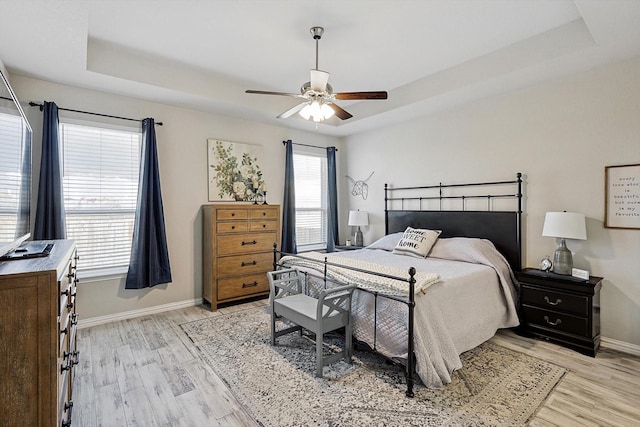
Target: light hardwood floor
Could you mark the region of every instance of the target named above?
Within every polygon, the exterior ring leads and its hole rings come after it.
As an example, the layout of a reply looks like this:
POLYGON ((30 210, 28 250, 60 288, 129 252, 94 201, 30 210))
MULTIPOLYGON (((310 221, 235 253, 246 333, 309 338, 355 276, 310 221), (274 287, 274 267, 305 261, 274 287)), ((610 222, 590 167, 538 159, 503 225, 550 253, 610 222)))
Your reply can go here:
MULTIPOLYGON (((262 300, 219 309, 213 313, 205 306, 192 307, 83 329, 79 331, 78 342, 81 358, 74 381, 73 426, 229 426, 258 426, 243 410, 230 391, 207 364, 200 360, 196 350, 178 325, 207 317, 220 315, 267 303, 262 300)), ((510 331, 502 331, 491 340, 502 345, 540 358, 565 367, 569 370, 530 424, 533 426, 640 426, 640 358, 604 348, 599 351, 595 359, 544 341, 523 338, 510 331)))

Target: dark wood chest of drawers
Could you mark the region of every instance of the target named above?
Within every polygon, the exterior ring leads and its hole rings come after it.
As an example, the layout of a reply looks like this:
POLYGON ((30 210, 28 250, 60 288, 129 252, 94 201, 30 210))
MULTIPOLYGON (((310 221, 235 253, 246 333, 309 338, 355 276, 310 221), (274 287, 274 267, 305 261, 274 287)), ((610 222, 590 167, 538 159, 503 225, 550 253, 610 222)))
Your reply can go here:
POLYGON ((70 426, 73 408, 72 397, 73 377, 79 354, 76 350, 76 332, 78 320, 76 309, 76 292, 77 288, 76 265, 77 260, 74 241, 57 239, 49 256, 40 258, 5 261, 0 262, 0 299, 2 306, 0 313, 0 401, 1 415, 0 426, 70 426))
POLYGON ((268 294, 269 288, 266 272, 273 270, 273 244, 279 241, 280 225, 280 211, 277 205, 225 204, 203 205, 203 299, 211 303, 211 309, 216 311, 218 304, 268 294))
POLYGON ((520 285, 520 332, 546 339, 591 356, 595 356, 600 343, 600 292, 603 278, 591 276, 587 281, 574 280, 571 276, 563 276, 550 273, 545 273, 535 269, 526 269, 520 272, 516 272, 516 277, 520 285))

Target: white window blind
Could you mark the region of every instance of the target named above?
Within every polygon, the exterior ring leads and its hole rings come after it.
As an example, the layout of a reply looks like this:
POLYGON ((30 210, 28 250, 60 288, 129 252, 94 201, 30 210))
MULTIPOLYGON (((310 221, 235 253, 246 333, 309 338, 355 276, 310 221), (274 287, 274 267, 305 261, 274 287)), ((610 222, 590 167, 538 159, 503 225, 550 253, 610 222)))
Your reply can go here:
POLYGON ((83 270, 107 269, 128 266, 133 232, 138 186, 141 143, 141 131, 118 130, 70 123, 61 123, 61 139, 63 158, 63 182, 67 237, 75 240, 82 259, 81 266, 83 270))
POLYGON ((296 243, 299 250, 306 250, 322 248, 326 248, 327 222, 327 166, 326 155, 320 155, 309 153, 294 153, 295 191, 296 217, 296 243))
POLYGON ((22 145, 22 136, 23 128, 20 116, 0 112, 0 146, 0 220, 3 224, 0 228, 0 232, 4 231, 5 235, 0 234, 0 242, 9 242, 16 238, 15 231, 17 226, 18 212, 22 187, 20 166, 23 160, 22 145))

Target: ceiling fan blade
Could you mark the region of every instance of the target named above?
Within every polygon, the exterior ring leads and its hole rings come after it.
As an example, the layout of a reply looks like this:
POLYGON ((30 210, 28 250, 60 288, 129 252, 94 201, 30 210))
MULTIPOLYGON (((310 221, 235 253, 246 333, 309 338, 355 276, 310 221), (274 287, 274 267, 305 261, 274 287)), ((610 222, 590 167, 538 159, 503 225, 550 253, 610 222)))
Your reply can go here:
POLYGON ((336 99, 341 100, 366 100, 383 99, 381 100, 387 99, 387 91, 370 91, 368 92, 342 92, 334 94, 336 99))
POLYGON ((310 72, 310 81, 311 89, 317 92, 325 92, 329 77, 329 73, 327 72, 315 69, 311 69, 310 72))
POLYGON ((268 91, 254 90, 246 90, 245 93, 252 94, 276 95, 282 96, 299 97, 304 97, 300 94, 289 93, 279 92, 268 91))
POLYGON ((334 110, 336 117, 337 117, 342 120, 345 120, 350 118, 353 117, 351 114, 337 105, 333 103, 326 103, 330 108, 334 110))
POLYGON ((299 104, 298 104, 286 111, 277 116, 277 118, 281 118, 285 119, 290 117, 301 110, 306 105, 308 105, 308 102, 303 102, 299 104))

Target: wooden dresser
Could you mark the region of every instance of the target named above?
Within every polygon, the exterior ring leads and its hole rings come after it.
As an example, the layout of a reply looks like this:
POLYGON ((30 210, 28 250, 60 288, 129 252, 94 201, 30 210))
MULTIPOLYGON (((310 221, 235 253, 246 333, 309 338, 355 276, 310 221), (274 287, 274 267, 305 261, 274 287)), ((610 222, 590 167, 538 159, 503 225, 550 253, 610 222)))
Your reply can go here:
POLYGON ((266 272, 273 270, 273 244, 280 241, 280 210, 278 205, 225 204, 203 205, 203 299, 211 303, 211 311, 217 310, 218 304, 268 294, 269 288, 266 272))
POLYGON ((0 313, 0 391, 1 425, 14 426, 71 426, 73 366, 79 362, 75 341, 78 317, 75 304, 77 283, 76 274, 77 257, 74 242, 70 240, 55 240, 51 253, 47 257, 5 261, 0 261, 0 299, 2 306, 0 313))

